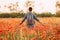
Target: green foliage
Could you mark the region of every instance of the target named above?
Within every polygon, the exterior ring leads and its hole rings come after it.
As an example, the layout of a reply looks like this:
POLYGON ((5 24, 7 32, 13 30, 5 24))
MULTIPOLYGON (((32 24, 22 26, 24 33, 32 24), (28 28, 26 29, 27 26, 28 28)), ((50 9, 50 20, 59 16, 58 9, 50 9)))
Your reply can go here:
POLYGON ((46 12, 48 13, 42 13, 37 16, 41 17, 51 17, 52 15, 53 14, 46 12))
POLYGON ((19 40, 20 38, 20 34, 19 34, 15 32, 14 33, 14 40, 19 40))
POLYGON ((30 39, 34 37, 34 34, 30 34, 29 37, 30 40, 32 40, 30 39))
POLYGON ((38 34, 36 37, 36 40, 40 40, 40 36, 38 34))
POLYGON ((0 18, 5 18, 5 17, 9 18, 11 16, 9 14, 3 13, 5 14, 0 14, 0 18))
POLYGON ((2 31, 0 34, 0 38, 4 39, 4 33, 2 31))
MULTIPOLYGON (((25 13, 1 13, 0 16, 0 18, 19 18, 24 17, 25 13)), ((60 12, 56 12, 56 14, 53 14, 49 12, 44 12, 39 14, 35 13, 34 14, 38 17, 60 17, 60 12)))
POLYGON ((0 13, 0 18, 15 18, 22 17, 26 14, 14 13, 2 13, 1 15, 0 13))
POLYGON ((9 32, 7 36, 8 40, 13 40, 13 39, 10 32, 9 32))
POLYGON ((52 17, 57 17, 56 14, 52 14, 52 17))
POLYGON ((56 13, 56 17, 60 17, 60 11, 57 11, 56 13))

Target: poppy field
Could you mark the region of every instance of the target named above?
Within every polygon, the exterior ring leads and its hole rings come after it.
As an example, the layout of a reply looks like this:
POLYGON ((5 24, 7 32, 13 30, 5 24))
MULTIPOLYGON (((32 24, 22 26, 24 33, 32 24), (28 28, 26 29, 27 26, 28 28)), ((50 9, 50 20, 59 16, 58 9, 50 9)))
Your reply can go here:
POLYGON ((0 40, 60 40, 60 18, 58 17, 42 17, 44 18, 39 18, 39 19, 44 25, 44 26, 36 21, 35 22, 34 28, 31 27, 30 29, 27 29, 26 25, 26 21, 21 25, 18 24, 22 21, 23 18, 0 18, 0 40), (18 27, 18 25, 19 25, 19 26, 18 27))

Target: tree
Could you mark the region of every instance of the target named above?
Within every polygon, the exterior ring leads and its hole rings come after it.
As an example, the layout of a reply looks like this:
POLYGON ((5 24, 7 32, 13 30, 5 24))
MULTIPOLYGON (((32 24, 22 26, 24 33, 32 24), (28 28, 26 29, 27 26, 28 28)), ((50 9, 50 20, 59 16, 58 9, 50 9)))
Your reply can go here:
POLYGON ((56 11, 60 11, 57 9, 60 9, 60 3, 58 2, 56 2, 56 11))
POLYGON ((17 1, 16 4, 9 3, 11 4, 7 7, 9 8, 11 12, 14 11, 18 12, 17 11, 18 3, 17 1))
POLYGON ((56 2, 56 7, 59 6, 60 8, 60 3, 58 2, 56 2))
POLYGON ((25 6, 27 7, 31 6, 34 7, 34 4, 33 3, 35 2, 31 1, 26 1, 25 6))
POLYGON ((56 12, 59 13, 60 13, 59 11, 60 11, 60 4, 59 2, 56 2, 56 12), (59 10, 58 10, 58 9, 59 9, 59 10))

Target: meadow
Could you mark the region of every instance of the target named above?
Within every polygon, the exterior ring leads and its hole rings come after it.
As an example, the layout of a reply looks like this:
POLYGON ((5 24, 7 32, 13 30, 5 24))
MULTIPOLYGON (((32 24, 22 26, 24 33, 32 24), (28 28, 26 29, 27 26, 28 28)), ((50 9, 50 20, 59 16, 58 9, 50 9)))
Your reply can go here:
POLYGON ((44 27, 41 23, 40 25, 36 20, 35 23, 33 30, 32 29, 31 27, 30 30, 27 29, 26 24, 26 20, 22 25, 18 26, 18 28, 17 25, 19 25, 19 24, 23 18, 0 18, 0 40, 60 40, 60 17, 42 17, 38 19, 45 25, 44 27))

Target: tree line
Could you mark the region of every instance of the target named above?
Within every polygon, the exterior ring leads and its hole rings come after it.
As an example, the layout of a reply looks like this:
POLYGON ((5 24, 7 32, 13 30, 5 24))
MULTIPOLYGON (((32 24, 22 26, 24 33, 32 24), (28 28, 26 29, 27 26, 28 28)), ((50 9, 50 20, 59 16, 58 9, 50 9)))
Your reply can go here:
MULTIPOLYGON (((0 13, 0 18, 20 18, 24 17, 25 13, 0 13)), ((58 12, 55 14, 53 14, 49 12, 46 12, 42 13, 38 13, 40 14, 34 13, 37 17, 60 17, 60 12, 58 12)))

